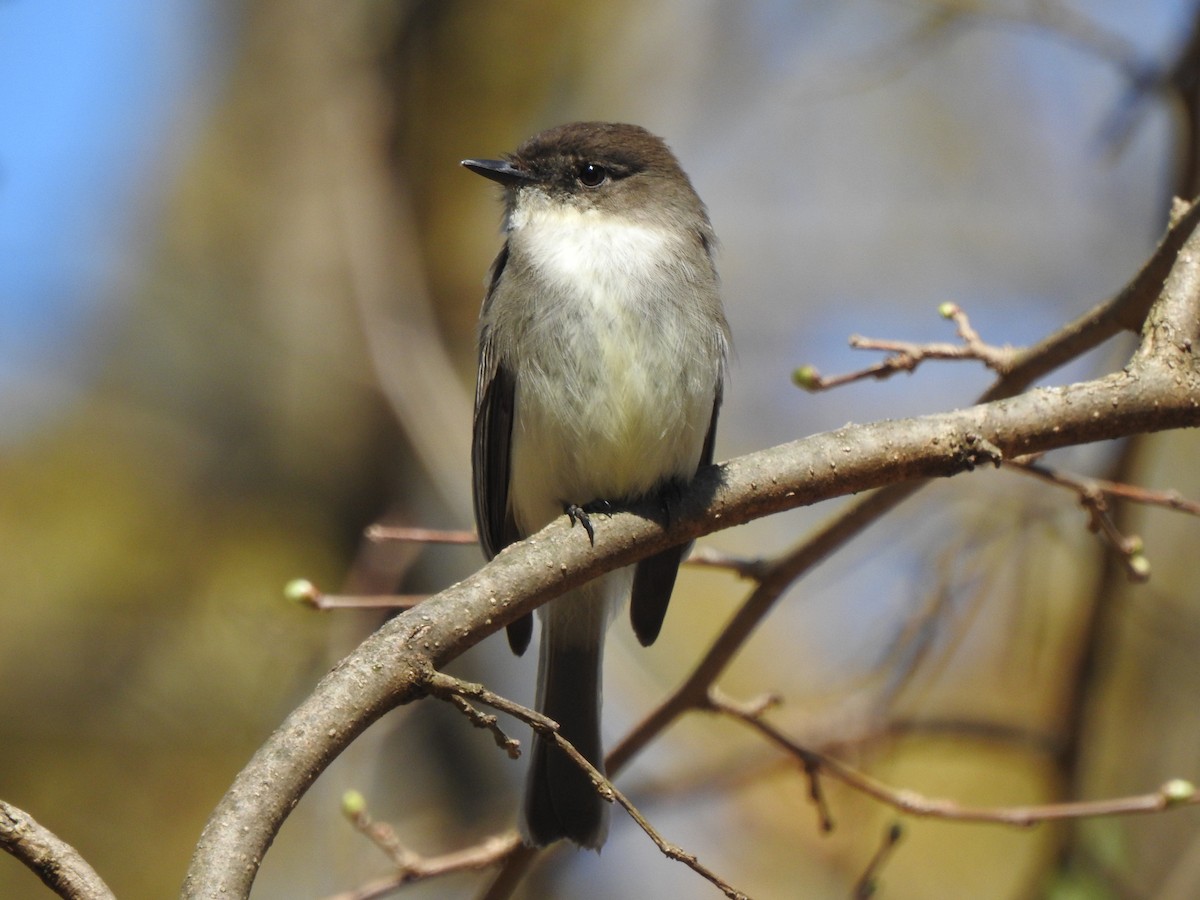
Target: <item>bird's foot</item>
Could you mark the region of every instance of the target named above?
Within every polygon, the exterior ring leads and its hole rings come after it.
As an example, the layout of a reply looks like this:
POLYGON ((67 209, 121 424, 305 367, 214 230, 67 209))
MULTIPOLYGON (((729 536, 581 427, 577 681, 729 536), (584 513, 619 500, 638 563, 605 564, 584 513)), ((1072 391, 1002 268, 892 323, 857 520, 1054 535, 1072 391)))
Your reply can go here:
POLYGON ((612 504, 606 500, 595 500, 583 506, 572 503, 563 503, 564 512, 570 521, 572 526, 577 522, 581 525, 587 534, 591 545, 595 545, 595 536, 594 527, 591 521, 590 514, 597 513, 610 514, 612 504))

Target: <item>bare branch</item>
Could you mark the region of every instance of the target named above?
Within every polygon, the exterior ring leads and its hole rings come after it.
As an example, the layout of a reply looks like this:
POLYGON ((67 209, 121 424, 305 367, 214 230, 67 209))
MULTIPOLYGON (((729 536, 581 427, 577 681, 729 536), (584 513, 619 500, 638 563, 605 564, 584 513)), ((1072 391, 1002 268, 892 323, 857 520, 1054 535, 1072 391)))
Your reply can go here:
POLYGON ((1155 506, 1200 517, 1200 502, 1187 498, 1176 489, 1157 490, 1131 484, 1069 473, 1061 469, 1049 466, 1035 458, 1019 458, 1006 461, 1005 465, 1016 471, 1027 473, 1046 481, 1079 493, 1100 493, 1107 496, 1119 498, 1143 505, 1155 506))
POLYGON ((436 529, 420 527, 374 524, 365 529, 365 535, 368 540, 376 542, 388 541, 418 543, 438 543, 458 545, 478 545, 478 538, 474 531, 459 529, 436 529))
POLYGON ((1075 475, 1040 463, 1019 459, 1005 462, 1012 470, 1028 474, 1048 483, 1071 490, 1078 495, 1079 501, 1089 514, 1090 529, 1101 536, 1105 542, 1117 555, 1131 580, 1142 582, 1149 580, 1151 568, 1145 553, 1144 543, 1139 536, 1122 534, 1112 516, 1108 501, 1108 497, 1116 497, 1148 505, 1155 505, 1200 516, 1200 504, 1186 499, 1176 491, 1156 491, 1133 485, 1075 475))
POLYGON ((325 611, 339 609, 410 609, 425 599, 428 595, 329 595, 324 593, 308 580, 297 578, 284 587, 285 598, 318 611, 325 611))
POLYGON ((353 890, 335 895, 328 900, 375 900, 393 893, 408 884, 463 871, 476 871, 492 867, 512 852, 514 842, 520 840, 514 835, 496 835, 465 849, 429 858, 422 857, 403 846, 390 825, 374 821, 366 810, 363 798, 353 791, 343 802, 343 806, 354 827, 381 849, 396 866, 397 871, 389 877, 378 879, 353 890))
POLYGON ((855 900, 865 900, 874 896, 877 886, 878 875, 886 861, 891 855, 903 835, 902 826, 898 823, 890 824, 884 834, 879 846, 869 862, 867 867, 853 889, 852 896, 855 900))
POLYGON ((1103 302, 1041 341, 1018 352, 1010 372, 999 380, 979 399, 982 403, 1020 393, 1033 383, 1123 331, 1140 332, 1152 305, 1159 299, 1164 285, 1185 245, 1191 241, 1190 253, 1200 249, 1194 233, 1200 221, 1200 204, 1188 204, 1176 200, 1169 228, 1151 256, 1131 281, 1113 297, 1103 302))
MULTIPOLYGON (((686 711, 703 707, 710 687, 784 592, 804 574, 921 489, 925 481, 894 483, 856 500, 796 546, 770 563, 760 582, 680 686, 640 722, 608 755, 608 771, 614 775, 637 753, 686 711)), ((981 397, 979 403, 1002 401, 1017 396, 1034 382, 1124 330, 1139 330, 1181 253, 1200 254, 1200 237, 1195 232, 1200 223, 1200 204, 1175 203, 1168 231, 1148 261, 1120 292, 1033 346, 1017 352, 1009 371, 998 379, 981 397)), ((508 896, 522 869, 530 863, 529 853, 507 863, 487 895, 488 900, 508 896)), ((1200 294, 1191 295, 1191 312, 1183 308, 1172 313, 1179 322, 1200 321, 1200 294)))
MULTIPOLYGON (((787 509, 887 485, 907 484, 865 499, 776 566, 731 624, 735 632, 705 657, 688 684, 710 684, 792 579, 912 492, 922 479, 956 474, 994 460, 998 451, 1008 458, 1070 445, 1200 424, 1200 369, 1191 348, 1200 322, 1200 236, 1174 229, 1167 238, 1187 243, 1173 268, 1161 248, 1127 291, 1055 340, 1018 353, 1010 370, 978 406, 938 415, 846 427, 702 469, 673 506, 670 526, 659 525, 660 505, 651 500, 606 518, 593 548, 560 520, 501 553, 481 571, 384 624, 324 678, 243 769, 205 828, 183 889, 183 896, 248 895, 260 861, 278 828, 314 779, 359 733, 391 708, 426 695, 434 670, 522 614, 601 573, 714 531, 787 509), (1094 381, 1010 395, 1132 314, 1159 259, 1170 271, 1160 301, 1150 312, 1142 346, 1126 370, 1094 381)), ((640 740, 646 740, 697 700, 686 693, 681 701, 656 717, 640 740)), ((1194 206, 1178 218, 1196 224, 1194 206)), ((631 753, 636 746, 626 741, 616 752, 631 753)))
MULTIPOLYGON (((285 597, 317 611, 376 609, 399 610, 411 609, 430 595, 333 595, 324 593, 306 579, 296 579, 285 586, 285 597)), ((367 529, 367 539, 422 543, 473 544, 478 542, 474 532, 462 530, 444 530, 373 525, 367 529)), ((766 560, 739 557, 723 553, 712 548, 696 548, 684 561, 687 565, 730 570, 746 578, 756 579, 766 570, 766 560)))
POLYGON ((569 742, 559 732, 557 724, 540 713, 515 703, 477 684, 464 682, 442 673, 432 673, 429 683, 430 692, 438 696, 464 698, 468 696, 531 725, 543 738, 551 741, 590 777, 599 795, 610 802, 618 802, 667 858, 683 863, 718 888, 728 897, 738 900, 748 900, 747 896, 735 888, 698 860, 696 856, 665 840, 624 794, 618 789, 569 742))
MULTIPOLYGON (((669 859, 681 862, 721 890, 724 895, 732 900, 749 900, 748 896, 735 888, 698 860, 695 855, 687 852, 677 845, 667 842, 649 823, 621 791, 613 787, 613 797, 626 811, 651 839, 662 853, 669 859)), ((580 755, 577 761, 584 759, 580 755)))
MULTIPOLYGON (((919 490, 924 482, 895 483, 856 501, 787 553, 775 560, 762 580, 682 685, 651 713, 610 753, 609 770, 614 772, 686 710, 702 705, 706 691, 790 584, 919 490)), ((1175 258, 1188 243, 1188 253, 1200 253, 1200 238, 1194 232, 1200 222, 1200 204, 1175 204, 1169 230, 1147 262, 1129 284, 1114 296, 1043 340, 1017 354, 1008 373, 997 380, 981 397, 979 403, 999 401, 1017 396, 1033 382, 1127 328, 1138 329, 1172 268, 1175 258)), ((1192 316, 1200 316, 1200 300, 1192 296, 1192 316)), ((1187 310, 1176 311, 1177 320, 1187 322, 1187 310)))
POLYGON ((367 811, 365 798, 357 791, 349 791, 343 796, 342 805, 343 812, 354 827, 374 844, 404 873, 417 863, 419 856, 405 847, 390 824, 375 821, 367 811))
POLYGON ((411 861, 408 868, 392 876, 378 879, 353 890, 334 895, 328 900, 376 900, 394 893, 407 885, 419 880, 424 880, 465 871, 479 871, 488 869, 510 856, 519 839, 515 834, 509 835, 500 835, 492 837, 470 848, 429 858, 416 858, 411 861))
POLYGON ((47 887, 66 900, 113 900, 114 896, 102 879, 74 848, 59 838, 22 810, 0 799, 0 848, 14 857, 40 878, 47 887))
POLYGON ((971 360, 983 362, 987 367, 1004 376, 1010 369, 1018 352, 1011 347, 996 347, 985 343, 971 326, 965 312, 954 303, 945 303, 938 310, 943 317, 954 321, 962 343, 917 343, 887 339, 873 339, 855 335, 850 338, 851 348, 883 351, 892 354, 882 361, 866 368, 837 376, 823 377, 812 365, 800 367, 793 374, 793 381, 799 386, 810 391, 825 390, 868 378, 884 379, 899 372, 912 372, 925 360, 971 360))
MULTIPOLYGON (((500 727, 496 716, 481 713, 472 706, 463 695, 466 684, 455 679, 455 684, 451 687, 443 676, 438 675, 431 681, 430 688, 431 694, 449 702, 467 716, 472 725, 490 731, 498 747, 504 750, 510 759, 518 759, 521 753, 519 740, 508 737, 500 727)), ((488 691, 481 685, 469 685, 476 695, 485 695, 480 697, 481 702, 489 702, 483 697, 494 697, 498 700, 502 699, 488 691)), ((495 709, 495 703, 491 703, 495 709)))
POLYGON ((1155 813, 1184 806, 1200 805, 1200 794, 1191 783, 1182 779, 1171 779, 1155 791, 1145 794, 1100 800, 1006 807, 983 807, 960 804, 951 800, 927 797, 911 790, 894 788, 828 755, 802 747, 766 721, 759 706, 738 704, 713 691, 709 697, 709 709, 747 725, 802 763, 806 771, 828 776, 854 790, 908 815, 974 823, 998 824, 1024 828, 1050 821, 1104 816, 1155 813))
POLYGON ((693 549, 684 561, 684 564, 702 568, 724 569, 733 572, 743 578, 758 581, 764 576, 768 569, 769 564, 766 559, 759 557, 748 558, 729 554, 712 547, 700 546, 693 549))

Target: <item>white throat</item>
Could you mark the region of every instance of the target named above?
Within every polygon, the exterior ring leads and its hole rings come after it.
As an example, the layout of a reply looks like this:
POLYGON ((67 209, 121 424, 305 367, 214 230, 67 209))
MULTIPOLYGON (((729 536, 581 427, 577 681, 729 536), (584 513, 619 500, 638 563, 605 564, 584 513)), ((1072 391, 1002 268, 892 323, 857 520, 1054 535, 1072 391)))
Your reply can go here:
POLYGON ((644 289, 676 267, 680 254, 680 237, 668 229, 646 225, 619 215, 593 210, 581 210, 567 204, 526 204, 514 211, 510 221, 510 238, 519 242, 534 268, 549 282, 576 291, 592 289, 608 295, 622 295, 632 290, 644 289))

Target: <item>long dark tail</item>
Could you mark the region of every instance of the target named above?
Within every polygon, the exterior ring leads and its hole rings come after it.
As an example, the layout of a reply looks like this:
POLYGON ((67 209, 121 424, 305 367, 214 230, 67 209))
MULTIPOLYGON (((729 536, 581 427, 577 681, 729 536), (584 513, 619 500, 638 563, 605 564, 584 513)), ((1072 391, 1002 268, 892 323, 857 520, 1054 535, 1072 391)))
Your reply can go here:
MULTIPOLYGON (((559 733, 603 774, 604 770, 600 728, 602 661, 604 637, 608 617, 604 602, 607 591, 603 578, 553 601, 545 617, 539 655, 538 710, 561 725, 559 733)), ((535 735, 526 788, 524 815, 525 837, 533 846, 543 846, 564 837, 585 848, 599 849, 607 836, 610 804, 602 799, 588 774, 554 744, 535 735)))

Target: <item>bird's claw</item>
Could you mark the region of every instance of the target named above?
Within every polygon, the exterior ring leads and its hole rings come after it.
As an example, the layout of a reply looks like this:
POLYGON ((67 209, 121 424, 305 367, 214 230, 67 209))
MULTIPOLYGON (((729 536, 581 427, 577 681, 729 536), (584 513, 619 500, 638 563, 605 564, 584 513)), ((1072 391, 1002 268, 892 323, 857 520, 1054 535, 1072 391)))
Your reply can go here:
POLYGON ((568 503, 564 505, 564 511, 570 522, 573 528, 577 521, 583 528, 587 534, 591 545, 594 546, 595 540, 594 527, 591 522, 588 512, 582 507, 572 503, 568 503))

